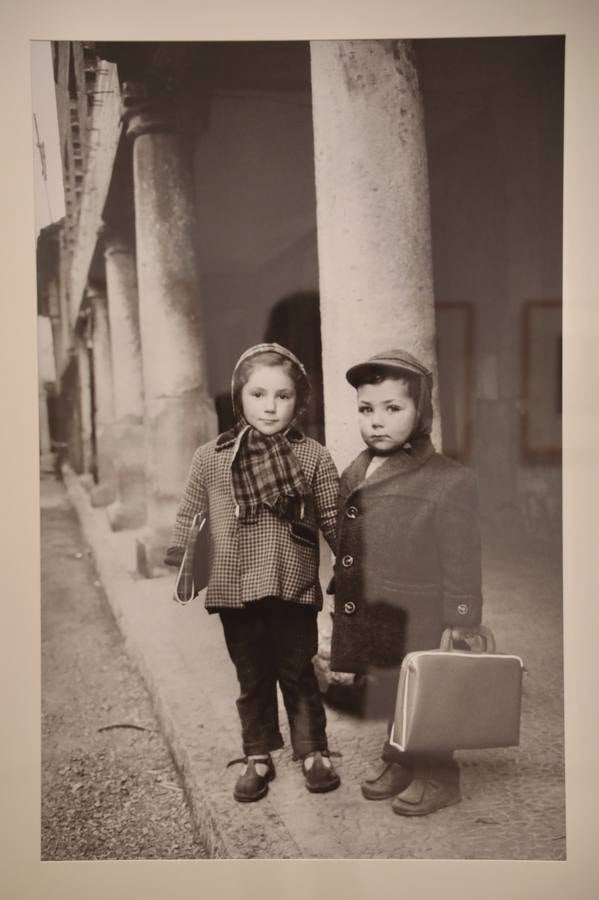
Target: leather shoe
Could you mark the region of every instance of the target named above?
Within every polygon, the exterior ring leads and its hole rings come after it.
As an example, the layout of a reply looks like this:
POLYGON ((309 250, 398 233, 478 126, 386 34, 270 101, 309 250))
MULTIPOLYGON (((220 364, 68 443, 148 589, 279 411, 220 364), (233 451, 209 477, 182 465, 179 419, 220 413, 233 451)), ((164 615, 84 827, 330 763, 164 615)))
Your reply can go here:
POLYGON ((244 772, 240 775, 235 784, 233 793, 236 800, 240 802, 253 802, 258 800, 265 796, 268 790, 268 783, 274 779, 276 774, 273 762, 270 755, 263 759, 245 758, 246 768, 244 772), (256 770, 256 764, 264 765, 268 768, 264 774, 259 774, 256 770))
POLYGON ((301 763, 307 789, 313 793, 324 793, 336 789, 340 784, 340 779, 330 761, 328 751, 314 751, 306 756, 301 763))
POLYGON ((383 762, 382 767, 370 777, 366 778, 361 785, 361 790, 364 797, 369 800, 379 800, 391 798, 399 794, 407 788, 412 779, 412 770, 397 763, 383 762))
POLYGON ((424 770, 416 771, 413 779, 408 787, 394 798, 391 805, 394 813, 404 816, 423 816, 457 803, 461 801, 461 794, 459 782, 459 768, 431 768, 424 770))

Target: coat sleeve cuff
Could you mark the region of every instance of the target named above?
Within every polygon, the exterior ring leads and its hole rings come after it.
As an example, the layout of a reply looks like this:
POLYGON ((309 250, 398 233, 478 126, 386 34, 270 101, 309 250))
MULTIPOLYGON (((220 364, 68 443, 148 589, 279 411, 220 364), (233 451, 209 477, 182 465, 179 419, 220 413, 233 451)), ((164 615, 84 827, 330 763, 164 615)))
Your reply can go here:
POLYGON ((470 596, 451 597, 445 596, 443 603, 443 621, 445 626, 470 628, 480 625, 482 616, 482 603, 480 597, 470 596))
POLYGON ((185 552, 184 548, 177 546, 172 546, 167 549, 164 560, 165 565, 175 567, 179 567, 182 561, 185 552))

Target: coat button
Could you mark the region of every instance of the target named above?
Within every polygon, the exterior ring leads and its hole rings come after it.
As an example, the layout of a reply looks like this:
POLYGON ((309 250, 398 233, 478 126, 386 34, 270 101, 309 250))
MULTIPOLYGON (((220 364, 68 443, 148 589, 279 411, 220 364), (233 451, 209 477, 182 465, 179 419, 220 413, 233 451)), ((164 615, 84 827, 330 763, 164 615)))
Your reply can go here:
POLYGON ((463 616, 467 615, 470 611, 469 606, 465 603, 460 603, 457 607, 457 611, 459 615, 463 616))
POLYGON ((353 506, 349 506, 351 507, 348 507, 345 514, 347 518, 351 519, 355 519, 358 515, 358 511, 357 507, 353 506))
POLYGON ((346 568, 348 568, 352 566, 354 561, 353 557, 350 555, 345 555, 342 559, 342 566, 346 568))
POLYGON ((354 602, 353 601, 349 601, 344 604, 344 612, 349 615, 353 614, 356 610, 356 606, 354 602))

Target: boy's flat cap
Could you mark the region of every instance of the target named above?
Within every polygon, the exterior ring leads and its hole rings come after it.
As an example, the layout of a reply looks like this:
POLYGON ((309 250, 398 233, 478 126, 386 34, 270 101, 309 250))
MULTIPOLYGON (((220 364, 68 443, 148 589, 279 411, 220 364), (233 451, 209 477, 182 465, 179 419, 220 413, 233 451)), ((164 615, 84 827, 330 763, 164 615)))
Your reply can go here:
POLYGON ((390 349, 376 354, 365 361, 350 367, 346 374, 347 381, 354 387, 358 387, 369 374, 378 370, 382 372, 391 370, 406 371, 428 378, 432 376, 432 372, 408 352, 400 349, 390 349))

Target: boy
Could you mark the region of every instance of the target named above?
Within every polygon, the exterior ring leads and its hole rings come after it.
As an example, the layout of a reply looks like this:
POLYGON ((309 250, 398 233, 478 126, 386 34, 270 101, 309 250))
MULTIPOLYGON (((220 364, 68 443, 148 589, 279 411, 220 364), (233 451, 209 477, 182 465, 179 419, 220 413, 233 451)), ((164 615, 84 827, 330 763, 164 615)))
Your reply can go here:
MULTIPOLYGON (((374 668, 385 669, 395 676, 405 653, 438 647, 443 628, 452 626, 456 640, 471 633, 481 621, 481 573, 476 480, 473 472, 436 452, 430 438, 432 419, 432 373, 410 353, 394 349, 378 354, 348 370, 346 378, 357 391, 359 428, 366 447, 342 474, 338 505, 338 533, 335 579, 336 592, 331 667, 339 671, 363 673, 374 668)), ((459 769, 453 757, 414 757, 385 742, 380 769, 362 783, 362 794, 369 800, 392 798, 392 810, 401 816, 423 815, 460 801, 459 769)))

